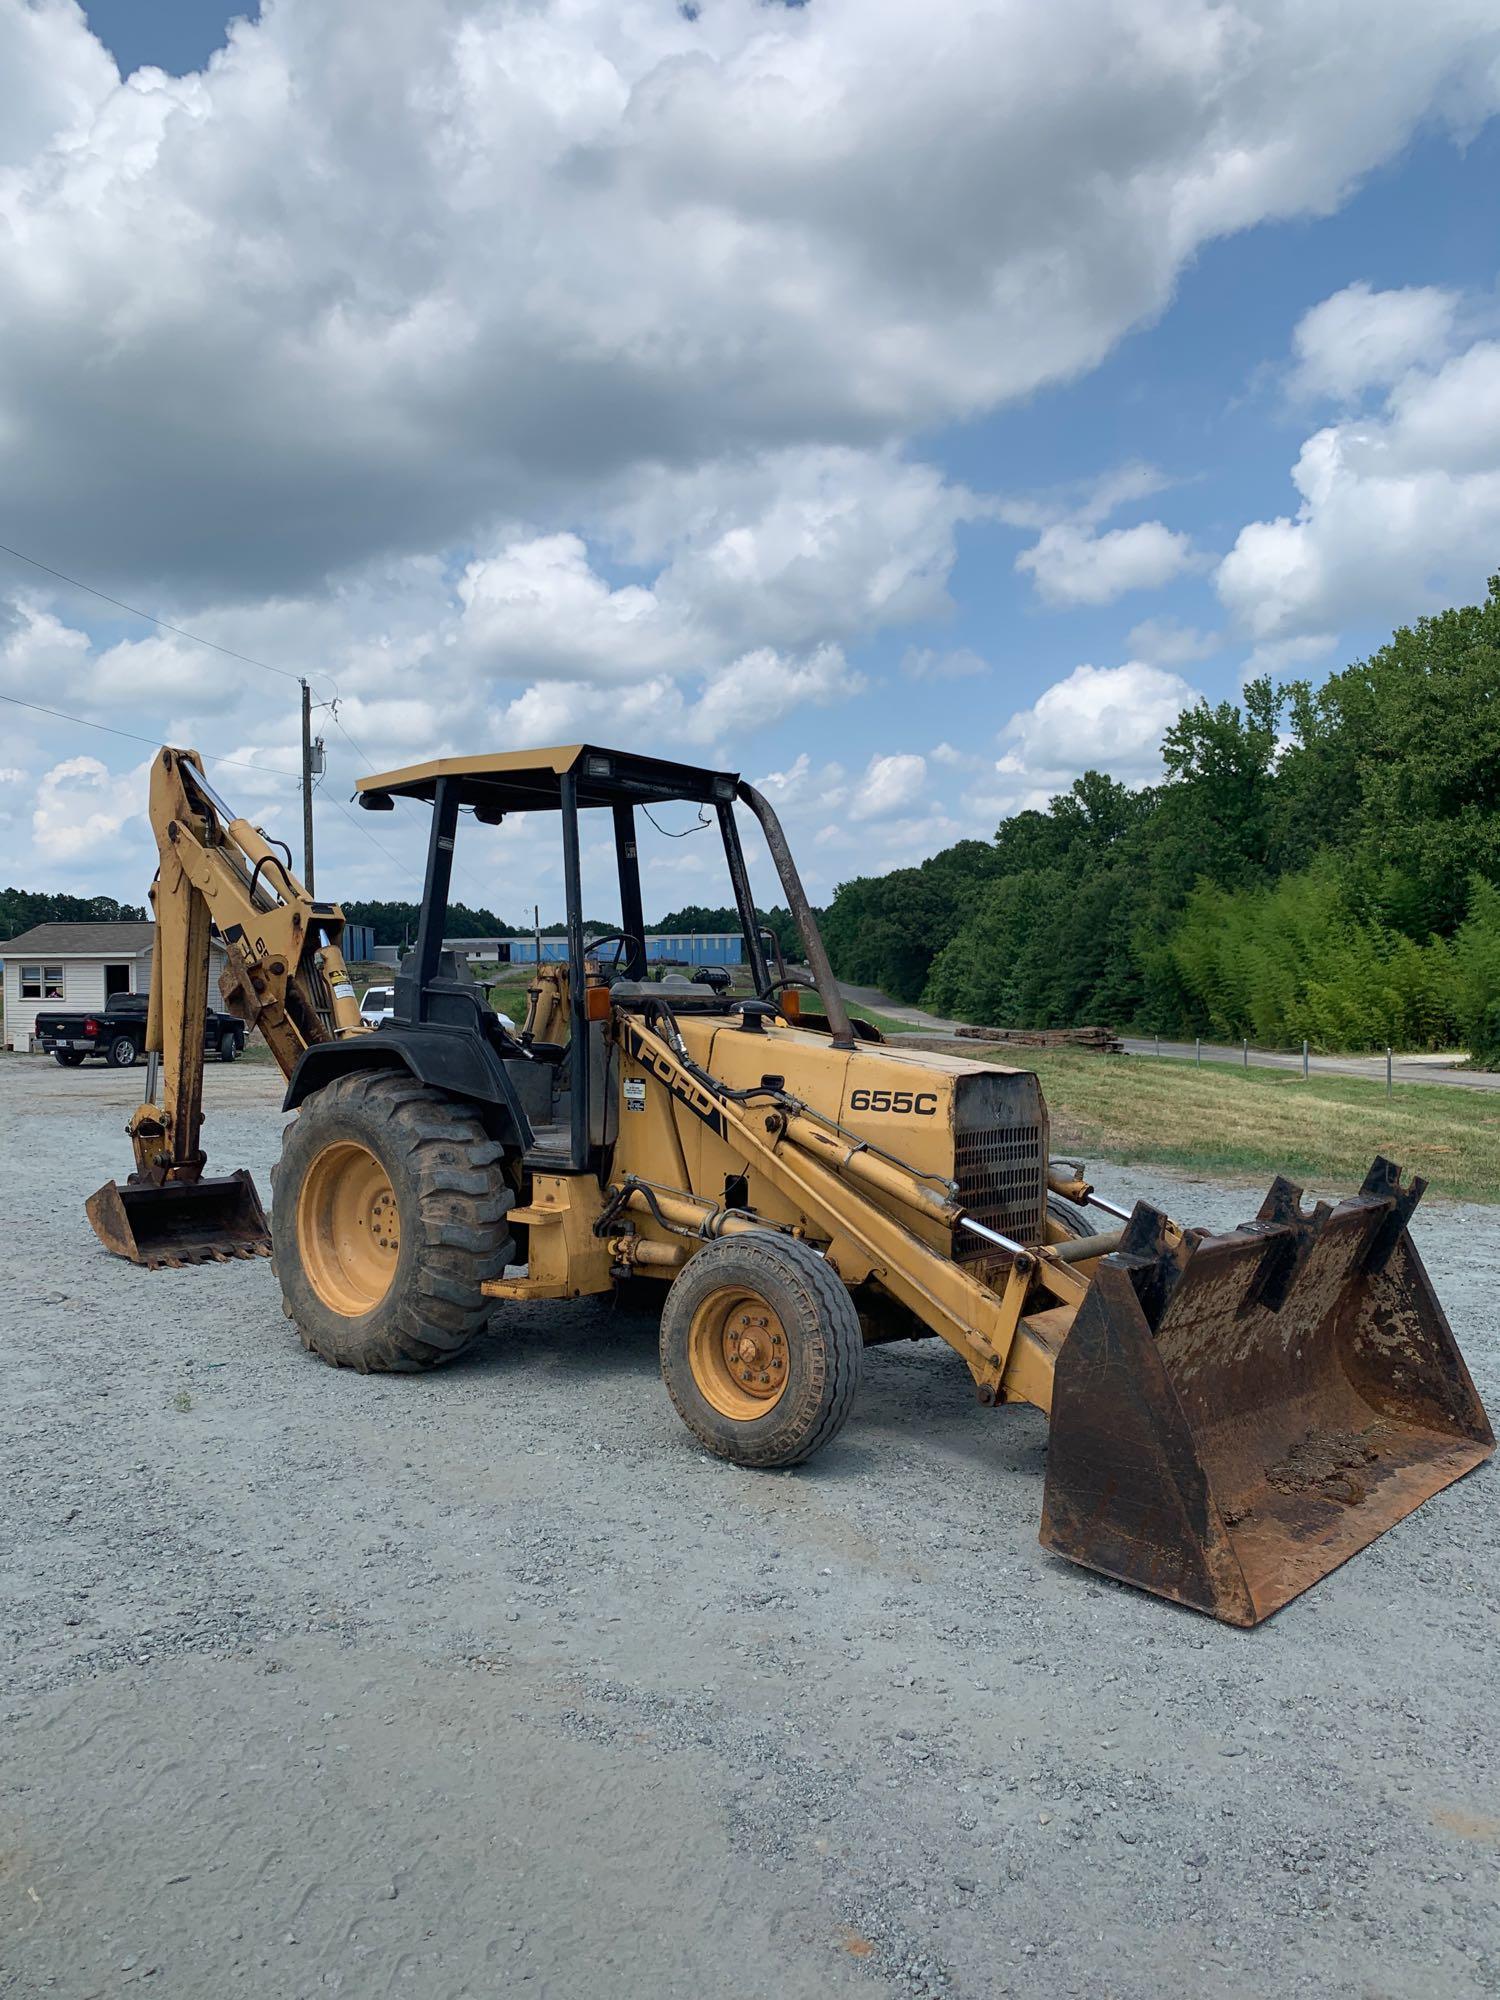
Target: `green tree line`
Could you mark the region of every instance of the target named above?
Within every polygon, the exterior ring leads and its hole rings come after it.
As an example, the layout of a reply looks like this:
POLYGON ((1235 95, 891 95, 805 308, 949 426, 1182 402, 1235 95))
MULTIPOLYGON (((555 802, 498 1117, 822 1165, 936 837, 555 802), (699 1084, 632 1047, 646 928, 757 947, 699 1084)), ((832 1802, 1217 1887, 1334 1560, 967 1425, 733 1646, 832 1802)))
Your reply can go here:
MULTIPOLYGON (((344 901, 342 906, 347 922, 372 927, 377 945, 399 945, 415 940, 420 907, 412 901, 344 901)), ((740 923, 737 911, 728 906, 685 906, 646 926, 650 934, 739 933, 740 923)), ((446 935, 458 937, 505 938, 531 935, 530 926, 512 926, 487 909, 450 902, 445 922, 446 935)), ((760 925, 776 934, 787 957, 801 956, 794 921, 788 909, 777 906, 768 911, 756 910, 760 925)), ((618 929, 618 919, 587 920, 585 930, 599 936, 618 929)), ((554 920, 541 926, 541 934, 548 937, 565 935, 566 925, 554 920)))
POLYGON ((1163 740, 1164 781, 1135 792, 1092 770, 1046 806, 1007 818, 992 842, 964 841, 914 868, 841 884, 823 923, 840 976, 963 1018, 1006 1025, 1057 1026, 1099 1021, 1139 1030, 1339 1049, 1468 1045, 1479 1060, 1500 1063, 1500 575, 1482 604, 1452 609, 1396 631, 1389 644, 1320 685, 1252 680, 1239 703, 1198 704, 1178 716, 1163 740))
POLYGON ((13 938, 40 924, 48 922, 121 921, 145 921, 149 912, 142 906, 122 904, 107 896, 81 897, 66 894, 26 891, 11 887, 0 891, 0 941, 13 938))

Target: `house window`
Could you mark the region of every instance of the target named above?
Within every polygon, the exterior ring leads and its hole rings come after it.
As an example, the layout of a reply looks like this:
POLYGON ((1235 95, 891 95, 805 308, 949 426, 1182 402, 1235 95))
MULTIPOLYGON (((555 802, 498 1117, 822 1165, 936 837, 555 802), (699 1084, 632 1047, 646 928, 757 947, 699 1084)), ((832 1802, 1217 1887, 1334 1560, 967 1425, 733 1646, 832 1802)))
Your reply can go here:
POLYGON ((61 1000, 65 999, 64 982, 64 968, 60 965, 22 965, 21 972, 21 999, 26 1000, 61 1000))
POLYGON ((128 964, 106 964, 104 968, 104 987, 106 1000, 117 995, 129 993, 131 989, 130 976, 130 968, 128 964))

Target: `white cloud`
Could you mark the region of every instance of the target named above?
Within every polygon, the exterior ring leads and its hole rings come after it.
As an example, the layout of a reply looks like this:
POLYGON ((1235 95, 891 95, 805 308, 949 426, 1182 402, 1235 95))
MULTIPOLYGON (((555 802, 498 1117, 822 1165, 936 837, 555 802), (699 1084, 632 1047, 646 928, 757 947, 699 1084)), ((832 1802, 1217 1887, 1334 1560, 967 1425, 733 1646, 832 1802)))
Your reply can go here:
POLYGON ((932 648, 912 648, 907 649, 901 663, 902 672, 911 679, 937 681, 974 677, 989 672, 989 662, 971 649, 963 647, 940 652, 932 648))
POLYGON ((461 636, 466 653, 480 670, 505 678, 545 680, 588 678, 616 681, 682 661, 691 635, 664 615, 655 591, 632 584, 614 590, 592 569, 583 539, 571 533, 508 542, 496 555, 471 562, 457 585, 463 609, 461 636))
POLYGON ((927 754, 931 762, 950 769, 983 769, 989 760, 975 753, 962 751, 945 741, 940 743, 927 754))
POLYGON ((1291 672, 1325 660, 1337 645, 1337 633, 1310 633, 1283 639, 1266 641, 1253 648, 1245 661, 1243 675, 1244 679, 1264 675, 1280 678, 1291 672))
POLYGON ((0 121, 11 163, 0 182, 0 434, 28 474, 28 515, 39 547, 68 547, 80 570, 245 592, 292 592, 386 552, 462 547, 508 516, 568 530, 604 488, 644 469, 810 444, 873 447, 1074 377, 1166 305, 1180 270, 1208 240, 1278 217, 1324 213, 1428 119, 1466 129, 1495 106, 1500 23, 1474 0, 1367 0, 1354 36, 1339 0, 1023 7, 968 0, 825 0, 806 8, 727 0, 697 9, 584 0, 545 9, 460 0, 287 0, 232 28, 228 47, 200 76, 116 75, 75 6, 0 7, 0 121))
POLYGON ((654 588, 670 614, 694 618, 726 644, 800 646, 945 613, 958 524, 988 515, 990 503, 947 481, 938 469, 889 450, 866 451, 813 445, 769 451, 748 459, 713 459, 686 473, 651 468, 631 479, 624 497, 601 509, 601 540, 631 563, 662 567, 654 588))
POLYGON ((114 61, 83 29, 82 13, 66 4, 0 7, 0 83, 11 77, 21 85, 5 95, 0 127, 0 170, 24 167, 61 132, 87 129, 98 107, 120 82, 114 61))
POLYGON ((837 762, 830 762, 818 769, 814 768, 809 754, 802 751, 785 771, 773 771, 755 779, 756 787, 767 795, 779 815, 791 811, 805 812, 815 808, 823 812, 841 805, 847 795, 844 770, 837 762))
POLYGON ((848 816, 855 821, 885 818, 904 811, 920 799, 926 784, 926 761, 916 753, 891 753, 872 757, 865 772, 855 788, 848 816))
POLYGON ((47 859, 65 862, 82 856, 117 837, 128 821, 145 811, 150 761, 125 775, 113 775, 99 759, 85 755, 63 760, 47 771, 39 782, 32 818, 33 841, 38 852, 47 859))
POLYGON ((1166 728, 1199 697, 1181 677, 1143 662, 1129 662, 1119 667, 1100 669, 1086 663, 1052 686, 1029 708, 1014 715, 1000 733, 1007 748, 995 768, 1004 778, 1023 781, 1029 792, 1050 796, 1088 768, 1098 769, 1131 785, 1150 781, 1161 773, 1159 747, 1166 728))
POLYGON ((1327 426, 1306 439, 1291 477, 1302 499, 1296 515, 1248 523, 1216 571, 1218 593, 1241 629, 1261 644, 1322 636, 1330 642, 1340 624, 1357 619, 1366 624, 1407 618, 1482 591, 1500 545, 1500 342, 1479 341, 1430 372, 1412 368, 1394 385, 1380 413, 1327 426))
POLYGON ((1147 619, 1131 629, 1127 641, 1131 657, 1160 667, 1186 664, 1209 658, 1222 649, 1223 639, 1219 633, 1201 631, 1169 617, 1147 619))
POLYGON ((829 645, 797 658, 763 648, 724 665, 692 687, 659 674, 603 689, 596 680, 534 683, 494 715, 489 732, 496 741, 540 743, 589 739, 607 742, 649 742, 661 748, 697 749, 721 743, 732 746, 750 732, 804 704, 824 706, 860 691, 864 680, 850 668, 840 647, 829 645))
POLYGON ((1036 544, 1016 557, 1016 569, 1031 573, 1043 600, 1055 606, 1105 605, 1131 590, 1161 588, 1193 565, 1194 559, 1190 537, 1167 529, 1159 520, 1099 534, 1069 521, 1045 528, 1036 544))
POLYGON ((1361 280, 1332 295, 1306 313, 1293 332, 1294 367, 1289 382, 1294 395, 1352 401, 1371 387, 1389 387, 1414 365, 1434 366, 1446 356, 1458 303, 1457 294, 1429 286, 1377 291, 1361 280))
POLYGON ((33 699, 44 689, 55 695, 68 688, 80 668, 90 659, 91 649, 87 635, 66 626, 55 614, 30 600, 20 599, 10 607, 0 644, 0 679, 7 691, 33 699))
POLYGON ((706 678, 695 703, 687 710, 684 733, 690 741, 709 742, 721 736, 731 741, 803 705, 826 706, 862 691, 865 679, 850 668, 841 648, 829 644, 802 658, 783 656, 768 648, 756 650, 706 678))
POLYGON ((995 519, 1017 529, 1040 530, 1063 521, 1095 527, 1123 506, 1142 501, 1170 487, 1175 482, 1158 467, 1141 461, 1129 461, 1084 481, 1076 481, 1037 493, 999 496, 992 503, 995 519))
MULTIPOLYGON (((805 8, 726 0, 701 7, 459 0, 277 0, 198 77, 143 71, 123 83, 68 0, 0 3, 0 455, 25 474, 29 546, 134 603, 337 690, 356 754, 324 713, 336 789, 352 771, 507 740, 598 734, 675 744, 741 762, 743 734, 858 689, 857 646, 870 633, 942 616, 962 524, 1004 517, 1054 536, 1051 576, 1067 602, 1097 602, 1180 569, 1187 548, 1159 522, 1102 533, 1101 522, 1165 483, 1151 467, 1125 466, 1067 498, 997 507, 914 460, 913 439, 1083 372, 1167 305, 1180 272, 1209 240, 1277 217, 1326 213, 1422 123, 1466 129, 1496 102, 1500 23, 1474 0, 1368 0, 1356 37, 1338 0, 1160 0, 1026 9, 973 0, 820 0, 805 8)), ((264 769, 231 780, 274 825, 294 811, 295 688, 160 636, 92 648, 75 601, 49 589, 0 625, 0 685, 67 695, 57 705, 219 749, 264 769)), ((852 827, 842 802, 820 820, 875 855, 949 822, 917 799, 852 827)), ((335 818, 327 846, 352 886, 390 890, 388 865, 335 818)), ((122 824, 117 867, 150 867, 140 820, 122 824)), ((82 775, 53 784, 45 822, 88 786, 82 775)), ((14 748, 37 771, 68 760, 14 748)))
POLYGON ((464 614, 450 641, 468 665, 507 678, 621 680, 647 673, 708 669, 766 645, 797 651, 853 639, 883 626, 946 612, 957 525, 981 512, 984 504, 932 468, 885 453, 811 449, 775 453, 747 464, 715 462, 681 478, 653 473, 629 499, 603 510, 597 526, 604 553, 655 571, 648 582, 607 581, 579 533, 516 533, 468 564, 457 586, 464 614))
POLYGON ((28 774, 21 768, 13 766, 0 767, 0 783, 11 784, 24 783, 28 774))

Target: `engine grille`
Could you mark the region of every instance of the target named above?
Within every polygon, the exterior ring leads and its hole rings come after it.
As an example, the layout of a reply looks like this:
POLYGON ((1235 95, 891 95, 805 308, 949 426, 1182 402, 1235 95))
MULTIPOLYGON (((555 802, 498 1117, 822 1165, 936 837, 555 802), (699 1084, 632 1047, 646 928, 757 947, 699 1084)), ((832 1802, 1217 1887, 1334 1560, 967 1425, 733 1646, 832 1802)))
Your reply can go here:
MULTIPOLYGON (((958 1133, 955 1143, 955 1176, 960 1202, 977 1221, 1030 1246, 1041 1242, 1045 1209, 1045 1150, 1042 1126, 1033 1124, 1020 1124, 958 1133)), ((995 1258, 995 1247, 961 1228, 955 1233, 954 1258, 958 1263, 995 1258)))

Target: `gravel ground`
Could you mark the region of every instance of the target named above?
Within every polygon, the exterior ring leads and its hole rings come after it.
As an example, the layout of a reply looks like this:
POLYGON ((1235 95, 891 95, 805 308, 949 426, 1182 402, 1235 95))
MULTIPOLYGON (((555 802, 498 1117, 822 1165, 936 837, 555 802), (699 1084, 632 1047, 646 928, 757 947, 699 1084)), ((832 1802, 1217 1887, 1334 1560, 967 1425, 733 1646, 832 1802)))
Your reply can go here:
MULTIPOLYGON (((1471 1475, 1255 1633, 1233 1631, 1050 1559, 1036 1545, 1046 1426, 1034 1412, 980 1409, 958 1361, 936 1343, 877 1349, 843 1438, 796 1473, 746 1474, 700 1454, 658 1384, 651 1319, 607 1304, 502 1309, 491 1338, 433 1377, 357 1379, 302 1353, 264 1263, 150 1275, 106 1257, 86 1228, 81 1198, 127 1160, 122 1125, 141 1078, 0 1057, 7 1253, 0 1285, 8 1364, 0 1447, 9 1501, 0 1568, 5 1686, 0 1723, 0 1993, 308 1995, 734 2000, 839 1996, 1347 1995, 1379 2000, 1500 1992, 1496 1472, 1471 1475)), ((1417 1232, 1481 1391, 1500 1404, 1500 1213, 1433 1205, 1417 1232)), ((275 1073, 247 1065, 208 1072, 209 1143, 217 1166, 250 1165, 265 1192, 279 1127, 275 1073)), ((1228 1224, 1254 1209, 1247 1189, 1111 1167, 1103 1191, 1155 1198, 1185 1220, 1228 1224)))

